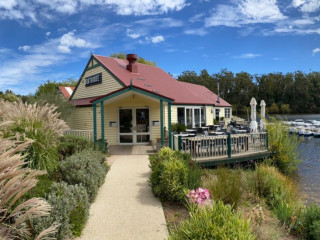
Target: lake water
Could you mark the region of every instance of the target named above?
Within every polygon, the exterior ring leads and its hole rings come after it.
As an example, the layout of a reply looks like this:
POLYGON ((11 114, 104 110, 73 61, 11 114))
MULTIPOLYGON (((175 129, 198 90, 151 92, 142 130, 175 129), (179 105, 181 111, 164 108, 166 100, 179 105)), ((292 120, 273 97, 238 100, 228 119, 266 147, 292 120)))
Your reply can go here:
MULTIPOLYGON (((299 166, 298 173, 298 181, 300 190, 306 197, 306 201, 310 203, 311 202, 315 203, 320 204, 320 138, 316 139, 312 137, 301 137, 302 141, 299 145, 298 148, 300 158, 302 161, 299 166)), ((286 115, 285 117, 289 120, 301 119, 306 120, 320 120, 320 114, 312 114, 308 115, 286 115)))

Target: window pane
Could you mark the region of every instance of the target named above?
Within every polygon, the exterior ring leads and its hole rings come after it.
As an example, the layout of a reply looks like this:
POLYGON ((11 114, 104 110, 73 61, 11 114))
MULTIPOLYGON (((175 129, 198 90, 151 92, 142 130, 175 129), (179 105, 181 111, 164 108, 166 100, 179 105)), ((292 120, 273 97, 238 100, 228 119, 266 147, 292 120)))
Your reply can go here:
POLYGON ((184 125, 185 125, 185 108, 179 108, 177 109, 178 117, 178 123, 180 123, 184 125))
POLYGON ((206 113, 205 108, 201 108, 201 126, 206 126, 206 113))
POLYGON ((215 109, 215 119, 218 120, 219 120, 220 116, 219 117, 220 109, 215 109))
POLYGON ((194 109, 194 117, 195 119, 194 118, 195 127, 200 127, 200 109, 194 109))
POLYGON ((132 110, 130 109, 121 109, 119 110, 120 128, 120 133, 131 133, 132 131, 132 110))
POLYGON ((225 108, 225 118, 230 118, 230 108, 225 108))
POLYGON ((192 109, 188 108, 186 110, 187 123, 187 127, 189 128, 192 128, 192 109))
POLYGON ((149 109, 136 109, 136 116, 137 132, 149 132, 149 109))

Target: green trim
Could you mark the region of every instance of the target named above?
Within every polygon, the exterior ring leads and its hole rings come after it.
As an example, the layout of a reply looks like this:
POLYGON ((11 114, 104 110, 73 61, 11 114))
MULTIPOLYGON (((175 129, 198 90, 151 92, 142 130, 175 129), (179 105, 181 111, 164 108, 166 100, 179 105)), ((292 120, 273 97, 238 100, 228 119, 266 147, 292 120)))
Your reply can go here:
POLYGON ((122 89, 122 90, 109 95, 95 101, 91 104, 94 104, 108 100, 112 98, 120 95, 129 91, 132 91, 143 94, 144 95, 155 98, 161 101, 170 102, 172 101, 162 97, 161 97, 157 95, 144 91, 140 89, 138 89, 132 86, 131 86, 128 88, 122 89))
POLYGON ((217 160, 212 160, 200 162, 196 161, 201 167, 206 167, 222 165, 237 163, 244 162, 252 160, 266 159, 267 158, 270 156, 270 152, 266 152, 264 153, 259 153, 248 156, 239 157, 235 156, 234 156, 230 158, 226 157, 225 159, 217 160))
POLYGON ((104 129, 104 107, 103 102, 99 103, 102 105, 100 105, 101 111, 101 139, 103 143, 105 142, 104 129))
POLYGON ((171 100, 164 97, 162 97, 158 95, 152 93, 139 89, 138 89, 134 87, 132 87, 132 90, 139 93, 143 94, 150 97, 155 98, 159 100, 161 100, 165 102, 171 103, 172 102, 171 100))
POLYGON ((93 107, 93 128, 94 138, 94 142, 97 142, 97 130, 96 115, 96 104, 94 104, 93 107))
POLYGON ((268 151, 269 145, 268 134, 268 130, 266 130, 266 147, 268 151))
POLYGON ((98 62, 97 64, 90 66, 89 65, 86 69, 86 71, 91 70, 102 65, 100 63, 99 64, 98 62))
POLYGON ((92 104, 96 104, 100 102, 103 102, 117 96, 127 92, 132 91, 128 88, 125 88, 127 89, 124 89, 120 91, 114 93, 110 95, 104 97, 93 102, 92 104))
POLYGON ((164 145, 164 138, 163 123, 163 100, 160 100, 160 126, 161 142, 161 149, 164 145))
POLYGON ((171 123, 171 103, 168 103, 168 132, 169 144, 169 148, 172 148, 172 138, 171 140, 172 135, 171 130, 172 132, 171 123))
POLYGON ((228 158, 231 158, 231 135, 232 134, 228 133, 227 142, 227 150, 228 158))

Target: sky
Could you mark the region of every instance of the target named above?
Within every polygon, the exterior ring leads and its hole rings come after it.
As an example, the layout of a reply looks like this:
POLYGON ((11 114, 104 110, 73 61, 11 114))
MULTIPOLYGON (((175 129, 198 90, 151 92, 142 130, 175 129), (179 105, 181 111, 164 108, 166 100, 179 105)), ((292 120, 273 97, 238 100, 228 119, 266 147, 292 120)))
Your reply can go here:
POLYGON ((135 53, 148 60, 155 61, 159 67, 177 77, 184 71, 194 71, 198 73, 204 68, 211 74, 227 69, 235 73, 243 71, 253 74, 261 74, 273 72, 293 72, 299 70, 307 73, 311 71, 320 71, 320 0, 173 0, 9 0, 0 0, 0 91, 11 90, 19 94, 33 94, 39 85, 47 81, 63 81, 70 78, 78 80, 92 53, 105 56, 118 52, 135 53))

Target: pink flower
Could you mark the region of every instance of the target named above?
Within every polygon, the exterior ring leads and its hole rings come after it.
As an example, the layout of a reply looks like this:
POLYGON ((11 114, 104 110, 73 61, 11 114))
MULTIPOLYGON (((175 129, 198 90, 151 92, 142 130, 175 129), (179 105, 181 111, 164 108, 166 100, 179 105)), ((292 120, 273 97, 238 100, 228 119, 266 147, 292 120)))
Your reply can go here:
POLYGON ((195 190, 192 190, 186 195, 188 199, 188 201, 192 203, 196 203, 201 205, 205 203, 210 197, 210 193, 208 189, 200 188, 199 188, 195 190))

